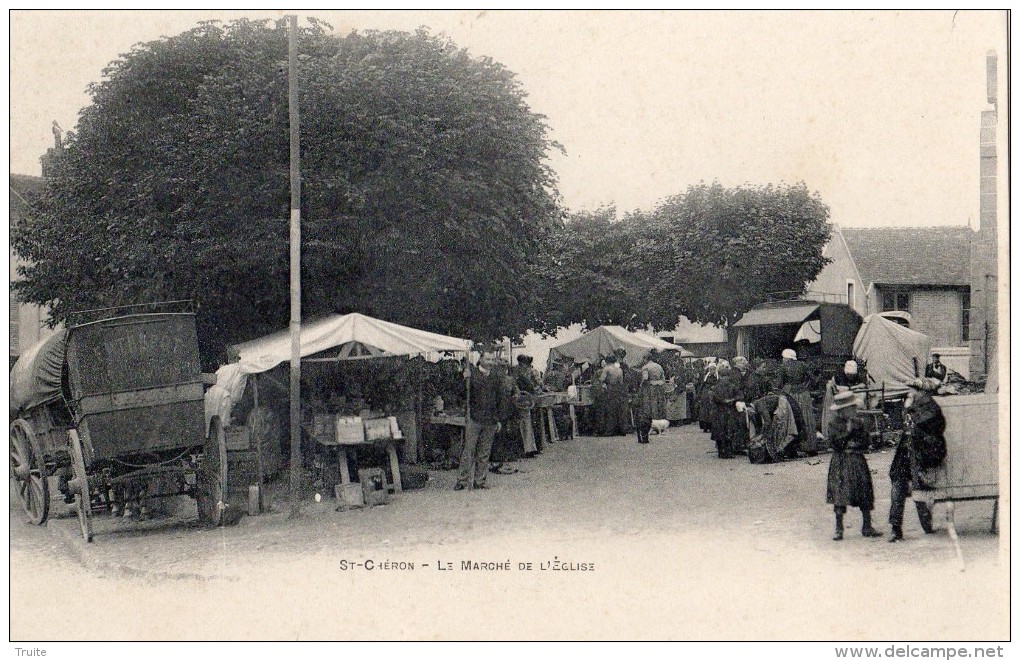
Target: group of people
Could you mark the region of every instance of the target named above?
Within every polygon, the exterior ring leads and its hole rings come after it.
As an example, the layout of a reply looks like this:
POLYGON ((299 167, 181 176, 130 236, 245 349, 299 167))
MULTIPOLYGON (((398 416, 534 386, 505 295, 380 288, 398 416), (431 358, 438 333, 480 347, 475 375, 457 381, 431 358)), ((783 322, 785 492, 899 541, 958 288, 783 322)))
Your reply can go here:
MULTIPOLYGON (((668 356, 657 350, 651 350, 640 356, 635 367, 628 362, 627 349, 620 348, 603 358, 600 365, 591 365, 586 375, 591 381, 593 404, 584 411, 581 425, 585 431, 597 436, 625 436, 635 432, 641 444, 648 443, 654 420, 667 425, 667 388, 681 388, 680 396, 687 397, 686 384, 694 381, 694 370, 686 365, 673 369, 674 374, 667 378, 666 365, 672 365, 668 356)), ((689 402, 693 406, 693 391, 689 402)))
POLYGON ((667 420, 666 397, 667 380, 664 366, 665 358, 658 350, 650 350, 639 358, 637 367, 630 366, 626 349, 619 348, 604 358, 599 366, 591 366, 591 372, 593 404, 586 413, 585 428, 596 436, 625 436, 635 432, 640 445, 649 443, 654 420, 667 420))
MULTIPOLYGON (((862 510, 862 536, 879 537, 883 535, 873 526, 874 490, 866 457, 874 442, 870 418, 860 416, 861 396, 866 381, 856 361, 851 360, 830 380, 821 417, 816 410, 817 373, 799 360, 795 350, 786 349, 779 364, 761 361, 754 368, 740 355, 731 361, 721 360, 702 366, 704 373, 697 387, 698 419, 702 429, 710 433, 721 459, 745 453, 751 462, 765 462, 817 455, 821 442, 833 450, 827 477, 826 501, 833 506, 835 518, 834 540, 843 540, 845 514, 849 506, 862 510)), ((946 370, 936 354, 924 377, 912 381, 904 406, 904 424, 889 471, 891 486, 889 521, 892 529, 889 542, 902 541, 905 502, 914 491, 932 490, 936 471, 946 457, 945 418, 932 396, 946 378, 946 370)), ((922 529, 927 533, 933 532, 931 510, 923 499, 914 499, 922 529)))
POLYGON ((782 353, 782 363, 763 359, 752 365, 744 356, 698 365, 704 371, 696 386, 696 415, 702 430, 710 433, 722 460, 745 454, 754 464, 778 461, 804 455, 812 456, 818 453, 817 434, 818 425, 812 393, 816 389, 817 373, 799 360, 794 350, 788 349, 782 353))
MULTIPOLYGON (((834 540, 843 540, 846 509, 854 507, 862 511, 862 536, 883 536, 873 525, 874 489, 866 456, 872 439, 867 422, 859 415, 861 375, 856 362, 849 360, 831 382, 823 434, 819 432, 812 392, 816 375, 790 350, 783 351, 781 363, 761 361, 754 367, 743 356, 693 366, 703 373, 697 378, 695 414, 703 430, 710 433, 720 459, 746 453, 752 462, 778 461, 817 454, 819 436, 833 450, 827 477, 826 501, 833 506, 835 520, 834 540)), ((477 366, 471 366, 470 413, 455 489, 485 489, 487 474, 508 458, 541 454, 542 449, 536 441, 531 408, 520 403, 544 389, 543 381, 529 356, 519 356, 516 368, 511 369, 494 354, 484 354, 477 366)), ((902 540, 905 503, 914 490, 932 490, 934 473, 946 458, 945 417, 931 395, 942 384, 936 360, 935 369, 909 384, 912 389, 904 404, 905 422, 889 471, 891 484, 890 543, 902 540)), ((648 444, 653 421, 665 418, 665 372, 654 351, 645 355, 639 368, 630 367, 619 352, 606 357, 595 378, 603 394, 600 402, 602 430, 619 435, 637 431, 638 443, 648 444)), ((921 527, 927 533, 932 532, 932 514, 922 498, 915 501, 921 527)), ((558 378, 555 369, 549 378, 558 378)))
MULTIPOLYGON (((533 457, 543 452, 542 435, 535 430, 545 422, 528 400, 546 389, 564 391, 568 377, 563 369, 551 367, 545 379, 535 370, 531 356, 519 355, 516 368, 511 368, 495 354, 486 353, 482 356, 477 366, 471 366, 470 417, 461 452, 456 490, 466 489, 469 484, 476 489, 485 489, 487 473, 500 471, 503 464, 524 457, 533 457)), ((620 436, 635 431, 640 444, 649 444, 653 421, 664 419, 666 378, 659 353, 653 349, 644 355, 638 368, 629 367, 624 349, 607 356, 597 374, 597 383, 604 395, 597 404, 601 417, 600 424, 604 430, 620 436)), ((561 411, 553 411, 560 437, 569 436, 569 420, 563 419, 561 411)))
MULTIPOLYGON (((891 486, 889 520, 892 530, 889 542, 903 540, 903 523, 905 504, 913 490, 928 491, 933 488, 936 472, 945 459, 947 450, 944 434, 946 422, 940 407, 931 396, 942 382, 937 378, 927 377, 910 382, 911 390, 904 405, 905 424, 889 470, 891 486)), ((868 433, 858 414, 859 400, 853 391, 837 393, 831 408, 837 414, 826 432, 833 451, 828 473, 826 502, 833 505, 835 518, 834 540, 842 540, 844 533, 844 516, 849 506, 859 508, 862 513, 862 536, 877 537, 883 535, 872 526, 871 513, 874 508, 874 489, 865 455, 868 448, 868 433)), ((933 533, 931 509, 923 499, 914 499, 921 527, 925 533, 933 533)))
MULTIPOLYGON (((488 473, 512 473, 517 471, 509 465, 523 458, 531 458, 541 454, 545 448, 545 435, 540 431, 545 423, 545 410, 534 407, 534 397, 546 391, 564 392, 570 376, 558 366, 551 366, 544 378, 534 366, 532 356, 517 355, 516 365, 512 367, 496 353, 487 352, 481 355, 478 365, 471 365, 470 414, 466 427, 463 447, 459 448, 459 473, 455 490, 465 490, 469 484, 476 489, 486 489, 488 473)), ((556 409, 553 416, 558 438, 565 438, 571 433, 569 419, 564 412, 556 409)))
POLYGON ((533 393, 540 388, 540 377, 530 368, 527 356, 521 356, 516 370, 512 370, 494 353, 483 353, 477 365, 470 365, 469 417, 466 421, 464 444, 460 449, 459 472, 455 490, 464 490, 470 485, 475 489, 486 489, 488 472, 504 461, 491 462, 494 452, 497 459, 504 460, 511 456, 524 455, 533 456, 540 451, 534 446, 534 435, 513 435, 514 426, 510 425, 511 420, 520 419, 522 413, 514 403, 521 392, 533 393))

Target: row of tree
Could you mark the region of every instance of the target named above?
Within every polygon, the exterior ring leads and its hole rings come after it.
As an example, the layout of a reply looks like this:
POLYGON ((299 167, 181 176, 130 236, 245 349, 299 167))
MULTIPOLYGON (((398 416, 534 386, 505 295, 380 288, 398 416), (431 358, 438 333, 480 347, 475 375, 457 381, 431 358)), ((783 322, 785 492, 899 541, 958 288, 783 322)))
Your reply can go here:
POLYGON ((679 316, 724 327, 775 292, 800 292, 827 264, 822 252, 830 234, 827 206, 803 184, 726 187, 716 184, 691 186, 683 193, 667 199, 650 212, 633 211, 618 219, 613 207, 571 214, 549 244, 543 266, 547 319, 555 326, 583 320, 590 326, 609 324, 673 329, 679 316))
MULTIPOLYGON (((303 309, 307 317, 354 310, 410 325, 481 340, 574 323, 672 326, 681 313, 695 320, 726 323, 774 290, 799 290, 824 266, 821 250, 828 236, 827 207, 803 185, 754 187, 696 186, 647 213, 633 212, 618 220, 614 209, 564 214, 546 157, 555 148, 544 116, 532 112, 516 75, 488 58, 478 58, 429 33, 355 32, 340 37, 313 20, 301 31, 300 98, 302 122, 303 309)), ((14 287, 21 300, 50 306, 55 322, 77 309, 188 297, 198 302, 203 358, 211 365, 222 359, 224 346, 284 327, 288 319, 288 192, 287 34, 284 23, 241 21, 226 24, 204 23, 183 34, 137 45, 106 68, 56 162, 43 200, 11 233, 14 248, 28 263, 14 287)))

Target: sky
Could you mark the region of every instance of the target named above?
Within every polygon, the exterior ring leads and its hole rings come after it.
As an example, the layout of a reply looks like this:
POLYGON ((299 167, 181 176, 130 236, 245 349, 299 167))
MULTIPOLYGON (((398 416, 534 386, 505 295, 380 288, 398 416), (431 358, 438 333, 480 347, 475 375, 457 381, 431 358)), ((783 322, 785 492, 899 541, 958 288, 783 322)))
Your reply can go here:
MULTIPOLYGON (((997 49, 1005 79, 1005 12, 937 11, 880 12, 620 11, 505 12, 501 11, 311 11, 300 13, 325 20, 341 35, 353 29, 413 30, 424 25, 478 56, 490 56, 518 74, 533 111, 544 115, 564 152, 549 155, 564 206, 577 211, 614 203, 620 212, 647 209, 697 183, 717 180, 727 186, 803 181, 830 206, 832 220, 844 226, 977 225, 980 112, 986 109, 986 52, 997 49)), ((79 110, 90 102, 85 86, 100 79, 102 68, 136 43, 186 31, 202 20, 281 17, 281 11, 11 11, 10 16, 10 168, 14 173, 39 174, 39 156, 52 144, 51 121, 73 130, 79 110)))

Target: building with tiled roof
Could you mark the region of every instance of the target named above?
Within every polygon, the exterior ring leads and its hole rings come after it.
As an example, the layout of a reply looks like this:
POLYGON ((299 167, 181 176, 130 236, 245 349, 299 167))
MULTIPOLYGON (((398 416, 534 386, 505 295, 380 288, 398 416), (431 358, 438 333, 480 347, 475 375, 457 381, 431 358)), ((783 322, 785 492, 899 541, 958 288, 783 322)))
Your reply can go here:
POLYGON ((824 251, 830 262, 814 281, 808 285, 804 298, 848 304, 864 317, 878 312, 901 311, 909 313, 911 328, 930 336, 944 363, 964 375, 968 375, 970 358, 971 244, 977 234, 967 226, 917 227, 833 227, 832 238, 824 251))
POLYGON ((857 228, 842 228, 842 232, 865 285, 918 287, 923 286, 970 286, 969 251, 974 232, 966 226, 939 227, 857 228))
POLYGON ((879 228, 842 228, 842 233, 859 272, 865 288, 868 313, 891 311, 905 311, 911 315, 911 327, 932 337, 935 346, 942 348, 967 347, 969 342, 970 276, 970 249, 975 233, 966 226, 879 228))

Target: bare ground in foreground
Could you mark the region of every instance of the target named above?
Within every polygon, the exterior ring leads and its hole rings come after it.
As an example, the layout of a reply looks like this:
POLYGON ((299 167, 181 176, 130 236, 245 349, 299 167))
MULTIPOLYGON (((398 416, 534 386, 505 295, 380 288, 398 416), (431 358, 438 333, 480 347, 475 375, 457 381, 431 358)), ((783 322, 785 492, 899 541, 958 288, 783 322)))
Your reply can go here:
MULTIPOLYGON (((383 507, 336 513, 332 500, 305 503, 299 519, 277 512, 213 531, 196 526, 184 500, 178 514, 140 527, 108 520, 97 521, 95 543, 84 546, 77 537, 77 520, 58 505, 46 528, 25 525, 19 510, 11 509, 11 640, 66 640, 282 639, 286 640, 423 639, 948 640, 1003 640, 1009 637, 1009 554, 1000 555, 1000 537, 989 532, 992 508, 989 502, 961 503, 956 512, 967 571, 961 571, 944 525, 933 535, 924 535, 909 510, 904 543, 861 538, 859 512, 851 511, 845 541, 831 541, 832 513, 823 500, 828 456, 776 465, 751 465, 745 459, 717 460, 707 435, 687 425, 672 429, 641 447, 633 437, 583 438, 554 445, 538 458, 521 462, 519 474, 491 476, 488 491, 453 492, 453 472, 435 472, 425 489, 406 492, 383 507), (509 563, 510 570, 462 569, 462 562, 509 563), (594 565, 594 571, 541 569, 553 562, 594 565), (414 564, 414 569, 383 569, 385 562, 414 564)), ((869 455, 877 496, 875 522, 887 532, 889 452, 869 455)))

